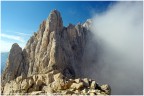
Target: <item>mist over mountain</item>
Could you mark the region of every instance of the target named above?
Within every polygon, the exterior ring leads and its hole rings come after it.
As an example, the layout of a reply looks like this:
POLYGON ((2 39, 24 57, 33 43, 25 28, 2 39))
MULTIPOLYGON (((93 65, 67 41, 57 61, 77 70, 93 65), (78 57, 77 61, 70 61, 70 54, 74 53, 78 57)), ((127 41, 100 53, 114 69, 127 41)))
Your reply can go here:
POLYGON ((143 41, 142 43, 143 37, 143 7, 142 2, 117 2, 116 4, 109 6, 106 12, 94 14, 93 18, 89 19, 85 22, 76 24, 77 25, 69 24, 66 28, 63 24, 63 20, 61 14, 58 10, 54 10, 49 14, 48 18, 41 23, 37 31, 32 35, 23 49, 16 43, 13 44, 7 58, 6 66, 3 71, 1 79, 2 85, 2 94, 6 94, 10 95, 14 93, 26 95, 27 94, 35 95, 50 94, 48 95, 55 94, 66 95, 64 94, 73 95, 71 94, 80 95, 110 95, 108 94, 117 95, 142 95, 143 89, 143 68, 143 41))
POLYGON ((86 77, 93 78, 101 82, 101 83, 108 82, 111 86, 112 90, 112 94, 116 95, 120 94, 121 95, 139 94, 143 94, 143 7, 142 2, 121 2, 109 7, 109 8, 105 13, 94 15, 93 19, 92 29, 91 27, 92 36, 90 39, 90 43, 88 43, 87 50, 85 53, 82 66, 81 65, 82 72, 86 77))

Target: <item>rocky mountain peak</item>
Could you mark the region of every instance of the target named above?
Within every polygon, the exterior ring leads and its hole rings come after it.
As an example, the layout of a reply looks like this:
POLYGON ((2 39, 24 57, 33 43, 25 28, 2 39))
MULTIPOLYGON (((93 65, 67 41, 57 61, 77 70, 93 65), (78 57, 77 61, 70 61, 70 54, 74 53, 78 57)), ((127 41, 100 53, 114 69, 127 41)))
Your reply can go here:
POLYGON ((88 79, 80 79, 79 77, 81 74, 80 70, 80 66, 82 63, 83 56, 88 39, 89 29, 87 25, 88 23, 83 24, 85 25, 80 24, 76 25, 77 26, 71 24, 67 27, 63 27, 63 22, 60 14, 57 10, 53 10, 50 14, 47 20, 45 20, 41 23, 39 28, 38 31, 33 34, 28 41, 24 49, 20 48, 18 44, 13 44, 7 61, 7 65, 3 73, 2 74, 2 93, 5 94, 21 93, 24 94, 29 93, 34 95, 36 94, 47 93, 51 93, 74 94, 94 94, 92 95, 99 94, 110 94, 110 90, 108 85, 104 85, 107 87, 102 87, 97 84, 94 80, 88 79), (92 92, 90 91, 93 90, 92 92))
POLYGON ((86 29, 90 29, 92 23, 92 19, 87 19, 85 23, 83 25, 86 29))
POLYGON ((61 31, 63 28, 63 23, 60 12, 55 9, 55 10, 52 11, 49 16, 47 20, 47 26, 50 32, 55 31, 61 31))
POLYGON ((16 78, 17 77, 23 74, 25 72, 22 72, 24 67, 23 68, 23 63, 22 48, 16 43, 15 42, 12 46, 11 50, 10 51, 6 65, 6 69, 4 71, 2 75, 2 82, 5 83, 16 78))
POLYGON ((10 51, 9 57, 13 55, 14 55, 18 54, 22 52, 22 48, 16 43, 15 42, 12 46, 11 50, 10 51))

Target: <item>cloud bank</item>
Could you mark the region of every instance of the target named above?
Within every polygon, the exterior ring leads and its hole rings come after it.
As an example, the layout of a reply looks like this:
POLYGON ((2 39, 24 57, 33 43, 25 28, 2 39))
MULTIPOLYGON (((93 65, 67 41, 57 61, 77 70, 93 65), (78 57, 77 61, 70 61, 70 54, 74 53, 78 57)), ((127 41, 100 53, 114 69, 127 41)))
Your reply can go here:
POLYGON ((106 12, 100 14, 96 14, 93 19, 93 23, 92 32, 93 37, 87 47, 87 51, 85 53, 83 65, 81 66, 83 75, 94 79, 101 83, 108 83, 111 87, 112 90, 112 94, 117 95, 133 95, 131 94, 138 95, 143 94, 143 7, 142 2, 119 2, 110 7, 106 12), (88 62, 92 62, 89 65, 88 62))

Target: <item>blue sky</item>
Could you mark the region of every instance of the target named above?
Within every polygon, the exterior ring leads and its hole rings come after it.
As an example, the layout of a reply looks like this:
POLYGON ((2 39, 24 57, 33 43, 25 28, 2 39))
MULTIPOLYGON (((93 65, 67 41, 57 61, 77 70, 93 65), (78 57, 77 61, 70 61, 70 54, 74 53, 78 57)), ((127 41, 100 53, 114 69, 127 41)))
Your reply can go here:
POLYGON ((89 1, 82 2, 78 1, 72 2, 52 1, 54 2, 46 1, 42 1, 44 2, 38 1, 37 2, 31 1, 23 1, 19 2, 17 1, 5 2, 7 1, 1 3, 1 46, 2 46, 1 50, 2 52, 9 51, 9 48, 10 50, 12 44, 16 42, 17 43, 22 47, 24 47, 27 41, 33 33, 33 32, 37 32, 39 26, 43 20, 47 19, 47 18, 49 14, 52 10, 56 9, 60 12, 63 19, 64 26, 67 26, 69 23, 76 24, 79 22, 83 23, 84 22, 88 19, 91 18, 94 14, 98 14, 103 12, 107 10, 109 7, 110 6, 116 2, 101 2, 95 1, 87 2, 89 1))

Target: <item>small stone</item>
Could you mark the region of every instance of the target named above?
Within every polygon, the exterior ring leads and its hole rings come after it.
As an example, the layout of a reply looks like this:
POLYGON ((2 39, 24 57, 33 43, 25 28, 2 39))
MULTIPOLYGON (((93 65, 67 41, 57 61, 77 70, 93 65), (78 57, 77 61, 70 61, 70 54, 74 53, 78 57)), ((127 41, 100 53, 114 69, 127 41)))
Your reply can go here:
POLYGON ((27 80, 28 79, 24 79, 22 82, 21 87, 22 89, 27 90, 29 88, 29 84, 27 80))
POLYGON ((48 85, 54 81, 53 74, 49 73, 45 75, 45 83, 48 85))
POLYGON ((20 85, 14 81, 10 84, 12 84, 12 89, 15 93, 19 91, 20 89, 20 85))
POLYGON ((45 92, 50 94, 54 92, 54 90, 49 86, 44 86, 43 89, 45 92))
POLYGON ((79 89, 83 87, 83 83, 81 81, 80 83, 76 84, 78 83, 73 83, 71 86, 71 88, 75 89, 79 89))
POLYGON ((87 88, 89 86, 89 82, 88 78, 84 78, 83 80, 84 82, 84 84, 87 88))
POLYGON ((31 77, 28 81, 30 87, 34 82, 32 78, 31 77))
POLYGON ((75 81, 71 80, 72 81, 67 81, 65 85, 66 89, 69 89, 70 87, 75 81))
POLYGON ((85 94, 88 92, 86 91, 88 90, 84 89, 81 91, 85 94))
POLYGON ((33 79, 35 82, 38 78, 38 76, 37 75, 33 75, 33 79))
POLYGON ((81 79, 80 81, 80 78, 76 79, 75 80, 76 83, 80 83, 81 79))
POLYGON ((94 93, 90 93, 90 95, 97 95, 94 93))
POLYGON ((91 88, 90 93, 96 93, 96 90, 92 89, 91 88))
POLYGON ((36 85, 38 85, 38 86, 42 85, 43 81, 41 81, 40 79, 36 81, 36 85))
POLYGON ((71 91, 75 91, 75 89, 68 89, 71 91))
POLYGON ((107 84, 103 84, 105 85, 101 85, 101 89, 104 90, 108 90, 109 89, 109 85, 107 84))
POLYGON ((103 91, 105 91, 105 93, 109 95, 111 93, 111 89, 109 85, 107 84, 102 85, 100 86, 103 91))
POLYGON ((91 87, 93 89, 95 89, 96 85, 96 81, 92 81, 91 84, 90 88, 91 87))
POLYGON ((18 83, 24 79, 24 78, 23 74, 22 76, 20 76, 16 78, 16 82, 18 83))
POLYGON ((101 95, 101 93, 96 93, 96 95, 101 95))
POLYGON ((39 91, 39 86, 34 84, 33 87, 34 92, 35 91, 39 91))
POLYGON ((44 92, 42 91, 34 91, 30 94, 33 95, 39 95, 44 92))
POLYGON ((101 92, 102 95, 106 95, 106 93, 105 92, 101 92))
POLYGON ((51 83, 53 89, 57 90, 61 90, 65 88, 64 85, 65 87, 64 80, 62 79, 58 79, 58 80, 51 83))
POLYGON ((58 73, 54 75, 54 80, 57 81, 58 79, 62 79, 63 77, 64 76, 60 73, 58 73))
POLYGON ((75 93, 78 94, 81 92, 79 90, 75 90, 75 93))
POLYGON ((91 78, 90 80, 89 78, 89 82, 92 82, 91 78))

